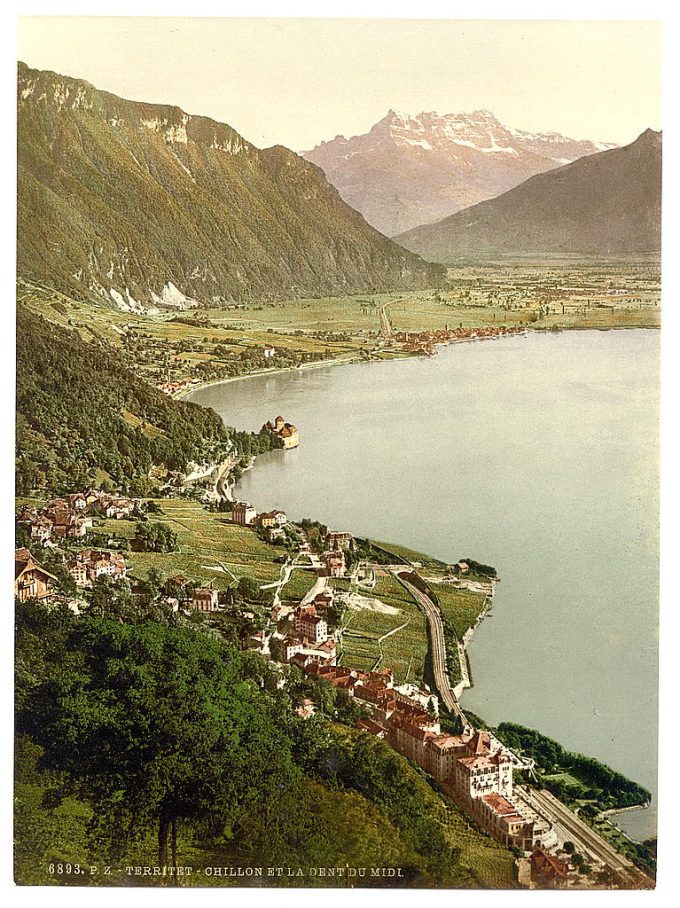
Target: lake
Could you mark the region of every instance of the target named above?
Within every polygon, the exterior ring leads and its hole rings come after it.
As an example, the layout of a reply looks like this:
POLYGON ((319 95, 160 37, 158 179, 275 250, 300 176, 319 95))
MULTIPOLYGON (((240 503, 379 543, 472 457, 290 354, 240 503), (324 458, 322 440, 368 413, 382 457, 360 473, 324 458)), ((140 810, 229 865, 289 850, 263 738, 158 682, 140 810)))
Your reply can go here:
MULTIPOLYGON (((228 424, 253 431, 279 414, 300 428, 300 448, 263 455, 241 481, 236 491, 260 510, 282 508, 295 520, 307 516, 359 535, 400 543, 452 563, 465 556, 496 566, 501 579, 490 615, 478 629, 469 648, 474 688, 463 695, 463 705, 493 724, 506 720, 536 728, 569 748, 594 756, 656 792, 657 729, 658 485, 658 402, 659 332, 650 330, 539 333, 441 347, 438 356, 270 374, 197 390, 190 399, 215 409, 228 424)), ((655 835, 656 807, 619 816, 617 822, 634 838, 655 835)))

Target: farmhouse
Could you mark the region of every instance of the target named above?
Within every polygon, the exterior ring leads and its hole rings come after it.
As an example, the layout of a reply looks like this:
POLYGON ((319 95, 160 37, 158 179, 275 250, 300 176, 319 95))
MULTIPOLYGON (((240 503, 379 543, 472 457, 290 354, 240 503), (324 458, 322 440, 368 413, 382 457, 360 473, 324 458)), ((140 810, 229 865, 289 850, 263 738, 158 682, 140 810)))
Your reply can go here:
POLYGON ((257 512, 247 501, 234 501, 232 508, 232 519, 235 524, 242 525, 250 525, 254 524, 257 518, 257 512))
POLYGON ((53 595, 53 584, 57 579, 42 567, 33 557, 27 548, 20 548, 15 550, 15 566, 14 595, 21 603, 31 599, 46 601, 53 595))
POLYGON ((194 590, 191 605, 193 609, 205 612, 212 612, 218 610, 218 590, 210 588, 198 588, 194 590))

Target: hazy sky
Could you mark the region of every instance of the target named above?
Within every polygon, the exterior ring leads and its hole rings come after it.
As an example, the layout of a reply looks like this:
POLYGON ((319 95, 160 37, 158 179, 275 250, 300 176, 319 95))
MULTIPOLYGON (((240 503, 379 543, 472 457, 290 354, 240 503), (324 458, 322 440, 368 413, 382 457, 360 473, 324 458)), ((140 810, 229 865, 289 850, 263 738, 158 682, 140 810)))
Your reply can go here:
POLYGON ((508 126, 534 131, 557 131, 572 137, 628 143, 647 127, 661 129, 661 25, 655 22, 399 20, 34 17, 19 20, 19 57, 29 65, 81 78, 125 98, 175 104, 190 113, 207 115, 229 124, 260 148, 279 143, 300 151, 339 134, 349 136, 365 132, 391 108, 414 114, 424 110, 445 113, 488 109, 508 126))

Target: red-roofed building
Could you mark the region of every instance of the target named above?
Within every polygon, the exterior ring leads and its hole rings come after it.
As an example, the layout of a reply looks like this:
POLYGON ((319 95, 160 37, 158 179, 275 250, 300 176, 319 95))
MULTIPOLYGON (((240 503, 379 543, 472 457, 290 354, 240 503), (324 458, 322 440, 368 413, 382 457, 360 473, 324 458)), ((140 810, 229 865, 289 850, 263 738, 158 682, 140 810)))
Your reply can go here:
POLYGON ((274 423, 268 422, 263 425, 262 431, 268 431, 282 439, 284 449, 288 449, 297 447, 299 440, 297 427, 291 423, 285 422, 282 416, 277 416, 274 423))
POLYGON ((361 719, 357 721, 357 726, 363 730, 367 731, 376 737, 382 740, 386 738, 388 734, 388 730, 385 725, 372 719, 361 719))
POLYGON ((250 525, 255 523, 257 516, 256 510, 247 501, 235 501, 232 506, 232 519, 235 524, 240 525, 250 525))
POLYGON ((325 539, 325 546, 327 550, 337 550, 348 551, 352 545, 353 539, 351 533, 332 531, 329 530, 326 534, 325 539))
POLYGON ((272 528, 281 527, 287 523, 288 519, 285 512, 280 510, 273 510, 273 511, 260 514, 257 519, 260 526, 267 528, 272 528))
POLYGON ((294 622, 296 634, 310 639, 314 644, 321 643, 328 639, 328 626, 326 621, 322 616, 318 615, 314 606, 300 606, 296 609, 295 614, 294 622))
POLYGON ((339 577, 345 574, 346 565, 343 551, 329 551, 322 554, 321 559, 325 566, 327 575, 333 577, 339 577))
POLYGON ((453 781, 454 786, 460 793, 472 798, 480 797, 490 793, 497 793, 508 796, 512 795, 512 762, 509 755, 502 749, 493 754, 470 755, 459 759, 455 762, 453 781))
POLYGON ((313 605, 320 611, 325 611, 331 606, 334 600, 334 596, 332 588, 326 588, 314 596, 313 605))
POLYGON ((74 579, 78 586, 88 586, 101 576, 108 576, 115 580, 126 576, 126 563, 124 557, 117 553, 102 551, 90 550, 86 549, 79 552, 67 562, 67 569, 74 579))
POLYGON ((536 849, 531 856, 531 866, 532 880, 540 886, 547 888, 558 888, 565 885, 568 875, 568 866, 563 861, 541 849, 536 849))
POLYGON ((310 699, 304 699, 300 705, 295 709, 295 713, 299 718, 308 719, 312 717, 316 712, 316 704, 310 699))
POLYGON ((494 838, 508 847, 516 846, 529 851, 533 846, 533 821, 523 815, 515 804, 503 796, 497 793, 491 793, 477 799, 478 815, 482 821, 482 825, 491 833, 494 838))

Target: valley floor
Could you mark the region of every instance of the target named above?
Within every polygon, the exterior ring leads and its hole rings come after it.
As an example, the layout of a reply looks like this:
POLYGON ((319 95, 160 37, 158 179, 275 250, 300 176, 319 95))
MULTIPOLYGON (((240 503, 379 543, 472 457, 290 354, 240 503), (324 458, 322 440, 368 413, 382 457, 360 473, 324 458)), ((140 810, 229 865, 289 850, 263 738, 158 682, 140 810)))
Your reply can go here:
POLYGON ((29 280, 19 280, 18 299, 50 321, 77 329, 85 340, 103 340, 124 351, 131 365, 141 376, 171 392, 259 372, 365 360, 386 359, 427 352, 438 342, 433 332, 588 329, 660 327, 660 268, 658 258, 643 257, 606 262, 550 261, 490 262, 449 267, 447 289, 263 302, 234 302, 218 309, 166 310, 145 316, 119 310, 106 300, 77 301, 29 280))

